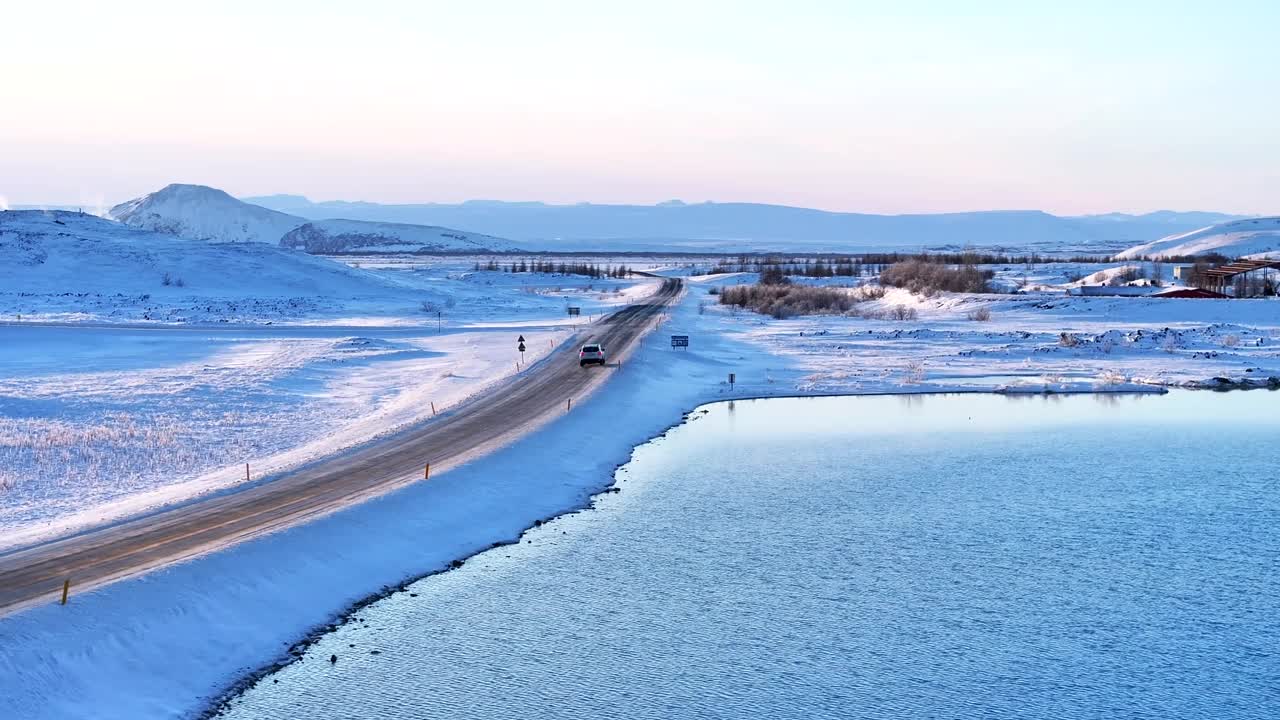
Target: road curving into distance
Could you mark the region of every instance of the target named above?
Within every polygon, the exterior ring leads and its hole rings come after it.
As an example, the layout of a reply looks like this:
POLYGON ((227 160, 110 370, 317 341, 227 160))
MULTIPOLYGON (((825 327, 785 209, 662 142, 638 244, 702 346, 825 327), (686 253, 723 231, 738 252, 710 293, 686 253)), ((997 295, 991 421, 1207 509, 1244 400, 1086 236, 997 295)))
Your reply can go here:
MULTIPOLYGON (((0 617, 44 602, 57 602, 66 579, 80 592, 318 517, 422 479, 427 462, 433 475, 503 445, 567 411, 570 398, 583 398, 607 379, 613 368, 579 368, 576 347, 569 343, 520 375, 440 416, 389 437, 269 481, 230 490, 122 522, 0 554, 0 617)), ((680 280, 667 280, 656 294, 602 318, 586 328, 586 338, 603 344, 613 359, 623 359, 683 290, 680 280)))

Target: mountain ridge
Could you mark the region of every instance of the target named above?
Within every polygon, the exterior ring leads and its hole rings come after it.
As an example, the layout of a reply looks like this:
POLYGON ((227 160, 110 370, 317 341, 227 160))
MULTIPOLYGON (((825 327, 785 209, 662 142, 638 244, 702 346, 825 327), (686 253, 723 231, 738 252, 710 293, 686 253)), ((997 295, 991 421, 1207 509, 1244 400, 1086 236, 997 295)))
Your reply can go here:
POLYGON ((246 201, 284 209, 306 217, 339 216, 364 220, 459 227, 549 249, 661 249, 699 249, 720 251, 921 249, 942 245, 1088 249, 1098 252, 1114 252, 1178 231, 1188 231, 1212 222, 1239 218, 1219 213, 1159 211, 1142 215, 1118 214, 1066 217, 1035 210, 998 210, 952 213, 885 215, 839 212, 759 203, 685 202, 669 201, 653 205, 591 204, 554 205, 545 203, 474 200, 459 203, 383 204, 360 201, 311 201, 300 195, 247 197, 246 201))

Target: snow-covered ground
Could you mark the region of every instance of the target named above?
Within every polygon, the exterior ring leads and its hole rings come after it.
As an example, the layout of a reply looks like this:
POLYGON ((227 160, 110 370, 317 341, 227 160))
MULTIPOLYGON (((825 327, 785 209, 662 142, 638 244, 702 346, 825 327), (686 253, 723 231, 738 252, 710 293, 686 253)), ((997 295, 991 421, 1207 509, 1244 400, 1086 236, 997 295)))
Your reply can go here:
POLYGON ((1 268, 0 304, 7 306, 0 341, 0 550, 245 482, 244 463, 255 481, 424 419, 517 374, 517 337, 526 337, 525 365, 536 362, 595 316, 652 292, 656 279, 604 279, 532 273, 476 272, 473 258, 351 258, 346 264, 262 245, 193 243, 125 228, 91 216, 63 213, 7 225, 9 213, 0 215, 0 237, 39 251, 42 260, 32 266, 1 268), (120 288, 151 296, 142 302, 114 301, 120 288), (187 280, 180 286, 159 283, 160 269, 187 280), (581 307, 581 318, 567 317, 566 305, 581 307), (53 290, 73 285, 84 291, 68 295, 53 290))
POLYGON ((1280 384, 1280 302, 1274 299, 1240 300, 1171 299, 1148 297, 1082 297, 1065 293, 1074 283, 1061 283, 1055 292, 978 295, 942 294, 929 298, 890 288, 883 298, 861 302, 849 316, 818 315, 779 320, 720 304, 711 289, 754 280, 754 275, 690 277, 691 292, 701 296, 702 311, 695 332, 730 336, 763 350, 778 359, 767 378, 742 377, 738 382, 767 387, 783 385, 795 393, 909 392, 948 389, 1020 391, 1186 387, 1274 386, 1280 384), (909 320, 882 319, 915 315, 909 320))
POLYGON ((277 661, 328 662, 294 646, 308 632, 326 627, 351 603, 500 542, 512 541, 534 522, 583 504, 612 482, 613 469, 635 446, 680 419, 682 413, 706 401, 741 397, 848 392, 924 392, 945 389, 983 390, 1026 381, 1024 389, 1109 390, 1157 389, 1130 381, 1178 382, 1251 367, 1273 368, 1278 305, 1267 301, 1177 301, 1140 298, 1082 298, 1063 295, 914 297, 897 290, 871 302, 883 308, 909 304, 919 315, 912 321, 819 317, 780 321, 709 304, 708 288, 750 277, 693 277, 683 302, 601 390, 560 419, 500 451, 360 506, 211 555, 73 597, 67 608, 51 604, 0 620, 0 716, 133 718, 185 716, 198 711, 252 669, 277 661), (993 310, 990 321, 967 320, 967 311, 985 305, 993 310), (669 334, 690 334, 689 349, 670 348, 669 334), (1078 339, 1075 345, 1063 344, 1063 331, 1078 339))

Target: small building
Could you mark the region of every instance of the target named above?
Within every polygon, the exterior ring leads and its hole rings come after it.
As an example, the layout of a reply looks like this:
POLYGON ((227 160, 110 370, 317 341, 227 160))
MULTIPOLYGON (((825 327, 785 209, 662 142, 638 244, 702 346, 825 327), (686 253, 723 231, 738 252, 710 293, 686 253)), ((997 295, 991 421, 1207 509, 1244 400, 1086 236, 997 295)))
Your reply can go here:
POLYGON ((1280 270, 1280 260, 1238 260, 1214 267, 1203 271, 1204 287, 1217 292, 1227 294, 1237 298, 1275 295, 1277 291, 1277 270, 1280 270))
POLYGON ((1179 265, 1173 267, 1172 275, 1174 279, 1179 280, 1185 283, 1190 279, 1195 267, 1194 265, 1179 265))

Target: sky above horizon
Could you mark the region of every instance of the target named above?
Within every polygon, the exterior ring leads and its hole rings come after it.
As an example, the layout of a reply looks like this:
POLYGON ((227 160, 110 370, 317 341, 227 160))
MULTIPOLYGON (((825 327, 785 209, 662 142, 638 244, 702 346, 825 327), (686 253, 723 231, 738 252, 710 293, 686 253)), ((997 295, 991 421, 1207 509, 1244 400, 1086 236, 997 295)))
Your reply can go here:
POLYGON ((47 0, 7 6, 0 55, 0 203, 105 206, 178 182, 213 185, 238 196, 280 193, 374 202, 453 202, 476 198, 557 202, 650 203, 673 199, 780 203, 842 211, 896 213, 1035 208, 1062 214, 1169 209, 1275 214, 1280 184, 1280 84, 1273 73, 1280 4, 1269 2, 985 2, 979 12, 944 0, 743 2, 505 2, 309 1, 186 3, 128 0, 105 3, 47 0))

